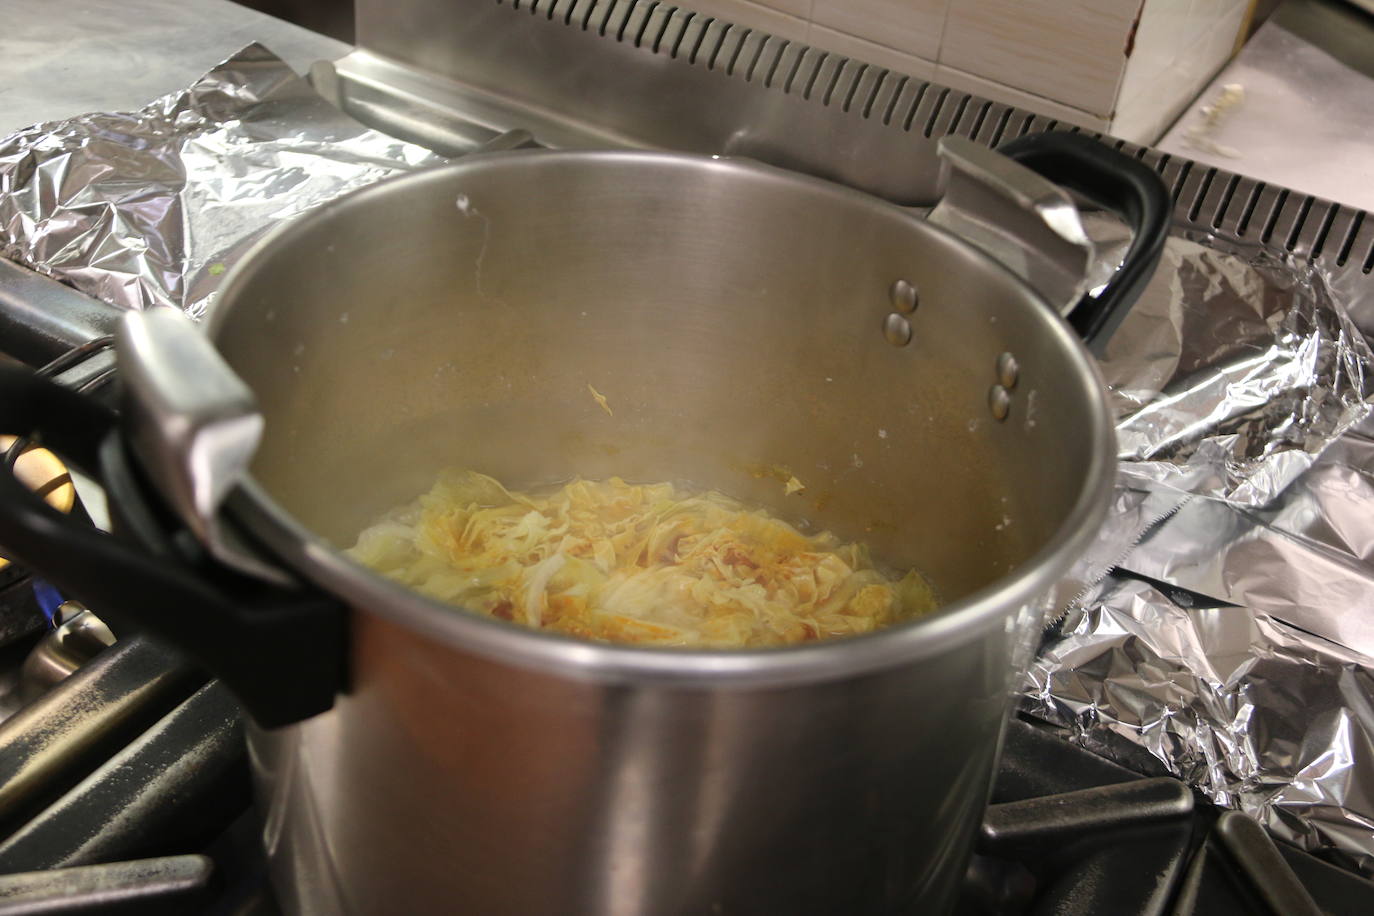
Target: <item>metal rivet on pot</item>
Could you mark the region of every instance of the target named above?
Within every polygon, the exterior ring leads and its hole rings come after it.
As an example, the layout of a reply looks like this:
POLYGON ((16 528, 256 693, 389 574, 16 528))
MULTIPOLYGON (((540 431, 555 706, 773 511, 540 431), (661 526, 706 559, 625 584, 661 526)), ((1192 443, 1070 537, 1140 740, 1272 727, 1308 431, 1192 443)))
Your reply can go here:
POLYGON ((915 311, 919 300, 916 288, 906 280, 898 279, 891 285, 890 296, 892 305, 900 313, 909 314, 915 311))
POLYGON ((903 346, 910 342, 912 335, 912 329, 909 321, 901 315, 896 313, 889 313, 884 322, 884 334, 888 342, 896 346, 903 346))
POLYGON ((1019 377, 1019 364, 1013 354, 1009 352, 1004 352, 997 358, 996 369, 997 377, 1000 385, 1008 389, 1016 388, 1019 377))
POLYGON ((989 407, 993 417, 999 421, 1005 420, 1009 413, 1011 402, 1011 397, 1007 389, 999 384, 991 386, 988 397, 989 407))

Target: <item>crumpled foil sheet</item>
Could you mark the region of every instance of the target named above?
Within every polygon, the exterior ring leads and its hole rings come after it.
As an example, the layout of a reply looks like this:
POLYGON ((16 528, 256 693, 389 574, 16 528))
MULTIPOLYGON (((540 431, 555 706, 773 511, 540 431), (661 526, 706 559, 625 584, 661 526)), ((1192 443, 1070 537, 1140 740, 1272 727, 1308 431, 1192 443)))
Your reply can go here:
POLYGON ((1070 616, 1061 633, 1044 644, 1027 677, 1022 706, 1030 714, 1065 727, 1081 744, 1140 771, 1133 753, 1143 748, 1169 772, 1194 785, 1219 804, 1247 812, 1265 824, 1277 837, 1374 876, 1374 671, 1374 659, 1319 638, 1254 609, 1237 606, 1210 607, 1135 579, 1108 578, 1089 608, 1070 616))
MULTIPOLYGON (((1374 332, 1374 286, 1351 272, 1326 277, 1300 259, 1235 240, 1178 230, 1169 241, 1160 270, 1111 342, 1102 366, 1117 417, 1121 467, 1111 513, 1096 546, 1058 591, 1081 599, 1043 647, 1022 693, 1027 711, 1072 728, 1085 745, 1115 756, 1129 746, 1228 805, 1255 813, 1279 835, 1374 873, 1374 708, 1369 657, 1374 656, 1374 588, 1374 438, 1370 438, 1371 352, 1364 335, 1374 332), (1245 607, 1192 607, 1140 582, 1108 573, 1116 567, 1136 570, 1245 607)), ((441 161, 426 150, 366 129, 330 105, 269 51, 255 44, 192 85, 130 114, 95 114, 29 128, 0 142, 0 254, 129 309, 165 303, 201 316, 226 270, 260 236, 283 220, 387 175, 441 161)), ((1113 264, 1127 240, 1118 221, 1090 218, 1089 229, 1113 264)))
POLYGON ((1362 287, 1348 277, 1329 278, 1304 261, 1237 240, 1179 233, 1169 241, 1161 268, 1112 341, 1101 364, 1117 419, 1120 468, 1113 508, 1097 547, 1076 573, 1083 593, 1060 627, 1051 630, 1022 688, 1023 710, 1069 729, 1082 745, 1145 772, 1144 759, 1198 787, 1219 804, 1252 813, 1281 838, 1374 877, 1374 450, 1370 345, 1344 307, 1362 287), (1131 578, 1132 572, 1193 591, 1162 590, 1131 578))
POLYGON ((164 96, 135 112, 90 114, 24 129, 0 141, 0 255, 60 280, 98 299, 131 309, 170 304, 200 318, 228 268, 269 229, 307 210, 392 174, 443 161, 430 151, 368 129, 327 102, 285 63, 261 45, 253 44, 219 65, 187 89, 164 96))
POLYGON ((1253 607, 1342 645, 1374 657, 1374 440, 1350 432, 1325 452, 1315 465, 1267 506, 1248 509, 1210 500, 1192 501, 1152 533, 1123 562, 1130 570, 1216 598, 1253 607))
MULTIPOLYGON (((1316 463, 1325 450, 1369 415, 1374 398, 1374 353, 1323 277, 1307 262, 1254 245, 1214 236, 1192 236, 1181 230, 1169 239, 1156 275, 1111 340, 1100 364, 1117 422, 1119 470, 1113 505, 1097 543, 1075 566, 1059 590, 1065 600, 1082 595, 1113 567, 1121 565, 1150 530, 1197 497, 1240 508, 1266 506, 1316 463)), ((1090 219, 1087 230, 1108 253, 1124 251, 1118 223, 1090 219)))
POLYGON ((1323 277, 1308 263, 1222 238, 1171 238, 1151 288, 1130 313, 1109 346, 1102 367, 1118 417, 1117 434, 1123 476, 1136 485, 1219 499, 1236 506, 1261 506, 1270 502, 1314 463, 1324 448, 1368 415, 1374 386, 1370 348, 1359 329, 1336 303, 1323 277))

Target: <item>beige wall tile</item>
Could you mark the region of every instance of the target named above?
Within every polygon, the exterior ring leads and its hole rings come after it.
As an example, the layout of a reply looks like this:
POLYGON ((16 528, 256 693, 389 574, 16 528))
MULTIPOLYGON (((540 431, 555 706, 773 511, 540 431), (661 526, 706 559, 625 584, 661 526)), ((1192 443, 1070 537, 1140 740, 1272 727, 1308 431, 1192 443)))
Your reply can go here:
POLYGON ((935 62, 823 27, 813 24, 808 43, 819 49, 834 52, 858 61, 874 65, 925 81, 934 80, 935 62))
POLYGON ((1142 0, 951 0, 938 63, 1049 99, 1100 117, 1110 115, 1125 64, 1125 46, 1142 0))
POLYGON ((928 60, 935 60, 940 49, 941 37, 950 0, 814 0, 811 15, 812 22, 818 26, 844 33, 928 60))
POLYGON ((1028 93, 1022 90, 944 65, 939 63, 936 67, 934 82, 942 86, 975 94, 984 98, 1005 103, 1032 112, 1097 131, 1106 131, 1108 124, 1107 120, 1088 112, 1028 93))
POLYGON ((748 0, 687 0, 681 5, 686 9, 752 29, 759 30, 792 41, 805 42, 810 25, 804 18, 793 16, 748 0))
POLYGON ((813 0, 756 0, 759 4, 796 17, 809 21, 811 16, 813 0))

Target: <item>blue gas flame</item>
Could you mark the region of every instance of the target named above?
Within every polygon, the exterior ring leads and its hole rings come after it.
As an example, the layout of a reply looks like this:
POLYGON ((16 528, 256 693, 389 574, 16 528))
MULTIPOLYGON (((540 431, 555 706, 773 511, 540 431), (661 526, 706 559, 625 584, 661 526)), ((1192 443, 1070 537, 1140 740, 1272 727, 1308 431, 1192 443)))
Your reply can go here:
POLYGON ((43 580, 35 578, 32 583, 33 592, 38 605, 51 626, 56 624, 56 617, 60 606, 65 600, 55 587, 43 580))

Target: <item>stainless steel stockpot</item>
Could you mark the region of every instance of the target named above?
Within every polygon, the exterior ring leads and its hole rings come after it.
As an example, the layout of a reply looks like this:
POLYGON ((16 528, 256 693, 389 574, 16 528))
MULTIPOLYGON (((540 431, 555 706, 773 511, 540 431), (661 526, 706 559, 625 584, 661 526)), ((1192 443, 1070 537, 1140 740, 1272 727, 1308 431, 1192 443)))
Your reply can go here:
MULTIPOLYGON (((50 557, 51 518, 6 489, 0 541, 91 605, 133 619, 188 649, 232 685, 261 724, 249 737, 268 854, 285 909, 299 913, 720 914, 941 912, 952 904, 986 800, 1014 680, 1028 660, 1057 580, 1093 538, 1109 499, 1115 448, 1103 391, 1087 348, 1057 311, 1085 285, 1073 265, 1086 246, 1066 197, 1009 160, 959 147, 949 195, 931 220, 835 184, 747 162, 654 153, 525 152, 483 157, 385 182, 319 209, 265 240, 227 279, 204 338, 172 313, 131 315, 119 345, 127 401, 120 421, 6 369, 0 389, 80 414, 68 424, 0 408, 0 419, 100 471, 128 537, 61 532, 83 563, 50 557), (338 551, 381 512, 412 498, 447 465, 474 467, 517 485, 581 476, 694 481, 870 545, 891 564, 924 570, 947 603, 939 615, 862 638, 766 651, 659 650, 577 642, 439 605, 369 573, 338 551), (807 488, 792 497, 759 467, 787 467, 807 488), (202 545, 193 557, 167 532, 175 517, 202 545), (589 383, 608 398, 611 416, 588 394, 589 383)), ((1130 299, 1157 256, 1163 223, 1154 189, 1105 150, 1079 138, 1047 139, 1017 151, 1029 165, 1117 206, 1136 226, 1136 244, 1123 272, 1076 320, 1093 330, 1130 299)))

